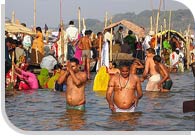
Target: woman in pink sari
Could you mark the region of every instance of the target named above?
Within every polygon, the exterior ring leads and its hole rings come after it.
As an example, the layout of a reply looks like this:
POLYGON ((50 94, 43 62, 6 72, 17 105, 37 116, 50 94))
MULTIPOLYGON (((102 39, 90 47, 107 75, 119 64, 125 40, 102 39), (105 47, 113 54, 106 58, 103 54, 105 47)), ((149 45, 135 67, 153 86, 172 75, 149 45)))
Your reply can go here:
MULTIPOLYGON (((75 54, 74 55, 75 59, 76 57, 79 61, 80 66, 82 63, 82 58, 81 60, 82 56, 82 51, 83 50, 79 49, 78 44, 79 42, 77 42, 76 47, 75 54)), ((78 41, 79 41, 82 36, 81 32, 78 36, 78 41)))
POLYGON ((19 86, 19 90, 25 90, 34 89, 38 89, 38 81, 36 77, 36 75, 29 71, 25 71, 20 68, 19 67, 15 65, 15 69, 20 73, 15 72, 15 74, 23 81, 20 81, 19 86))

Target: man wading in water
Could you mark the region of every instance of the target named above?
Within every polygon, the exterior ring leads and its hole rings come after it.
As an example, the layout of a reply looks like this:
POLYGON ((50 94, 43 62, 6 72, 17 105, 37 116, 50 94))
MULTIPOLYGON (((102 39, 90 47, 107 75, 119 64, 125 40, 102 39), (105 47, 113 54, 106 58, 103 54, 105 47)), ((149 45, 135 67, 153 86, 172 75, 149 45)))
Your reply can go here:
POLYGON ((142 96, 143 95, 142 92, 141 83, 137 75, 133 74, 130 75, 130 71, 129 66, 127 63, 123 63, 120 67, 120 74, 117 74, 115 75, 110 79, 106 95, 106 98, 109 105, 109 108, 114 112, 134 112, 136 105, 137 107, 138 101, 142 96), (113 98, 112 96, 113 94, 113 98))
POLYGON ((73 58, 69 60, 71 61, 69 62, 67 62, 67 70, 63 72, 62 73, 58 80, 58 84, 60 84, 65 83, 67 88, 66 93, 66 109, 69 110, 69 109, 78 110, 84 111, 85 109, 85 85, 87 80, 87 76, 85 72, 81 72, 79 69, 79 60, 75 58, 73 58))

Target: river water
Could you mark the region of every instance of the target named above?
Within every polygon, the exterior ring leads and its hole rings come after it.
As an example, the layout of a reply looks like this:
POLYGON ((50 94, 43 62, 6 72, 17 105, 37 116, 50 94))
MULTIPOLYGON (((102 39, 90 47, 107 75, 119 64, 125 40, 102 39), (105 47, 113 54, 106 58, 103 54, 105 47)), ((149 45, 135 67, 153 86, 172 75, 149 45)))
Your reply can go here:
MULTIPOLYGON (((182 105, 184 101, 193 100, 195 99, 195 80, 191 71, 183 73, 171 74, 171 77, 174 83, 170 93, 163 93, 147 92, 144 90, 147 82, 142 83, 143 95, 142 99, 140 100, 137 108, 137 112, 133 113, 118 113, 112 114, 108 107, 105 97, 105 92, 92 92, 93 84, 93 80, 88 81, 86 88, 86 112, 72 111, 66 111, 64 93, 60 92, 54 92, 46 90, 33 90, 21 92, 19 95, 12 96, 5 99, 5 107, 7 115, 10 121, 17 127, 23 130, 34 131, 95 131, 195 131, 195 112, 183 113, 183 107, 182 105)), ((95 73, 92 75, 95 76, 95 73)))

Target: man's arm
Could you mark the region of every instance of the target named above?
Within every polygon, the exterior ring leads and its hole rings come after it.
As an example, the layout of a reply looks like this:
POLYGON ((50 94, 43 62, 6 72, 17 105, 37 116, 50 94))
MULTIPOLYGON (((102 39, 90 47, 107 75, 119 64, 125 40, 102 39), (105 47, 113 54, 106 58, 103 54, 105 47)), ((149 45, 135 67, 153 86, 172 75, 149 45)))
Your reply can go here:
POLYGON ((167 80, 169 76, 168 73, 163 65, 164 64, 160 64, 159 66, 160 70, 164 73, 164 75, 160 82, 158 84, 159 89, 161 85, 167 80))
POLYGON ((147 75, 149 71, 149 62, 148 57, 146 60, 145 67, 141 80, 142 81, 144 81, 147 76, 147 75))
POLYGON ((138 100, 142 98, 143 94, 141 84, 141 82, 138 76, 136 76, 136 83, 137 81, 136 86, 137 96, 136 96, 135 101, 136 107, 138 103, 138 100))
POLYGON ((112 98, 112 96, 114 89, 114 78, 111 78, 109 82, 108 87, 106 94, 106 99, 109 105, 109 107, 113 112, 115 110, 114 105, 112 98))
POLYGON ((61 84, 67 81, 68 75, 69 73, 66 71, 62 70, 60 73, 60 75, 61 75, 57 81, 58 84, 61 84))
POLYGON ((75 74, 72 70, 71 68, 69 71, 70 73, 71 78, 72 76, 73 83, 77 86, 79 86, 83 84, 84 82, 85 84, 87 80, 87 76, 86 73, 82 72, 84 73, 82 75, 81 73, 78 79, 75 74))

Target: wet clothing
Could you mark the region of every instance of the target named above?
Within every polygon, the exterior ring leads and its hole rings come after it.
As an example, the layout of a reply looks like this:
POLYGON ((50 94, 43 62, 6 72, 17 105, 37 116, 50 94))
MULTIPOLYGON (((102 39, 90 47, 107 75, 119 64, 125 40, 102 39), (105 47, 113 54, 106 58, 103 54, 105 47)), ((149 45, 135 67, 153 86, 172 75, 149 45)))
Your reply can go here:
POLYGON ((173 83, 171 79, 166 80, 163 84, 163 89, 165 89, 170 90, 172 86, 173 83))
POLYGON ((85 104, 83 104, 76 106, 72 106, 66 103, 66 109, 69 110, 76 110, 85 111, 85 104))
POLYGON ((135 112, 135 108, 136 108, 135 104, 130 107, 131 108, 126 109, 122 109, 118 108, 114 103, 115 112, 135 112))
POLYGON ((158 89, 158 83, 160 80, 160 74, 156 74, 154 75, 153 75, 150 77, 146 87, 146 91, 160 91, 160 89, 158 89))

